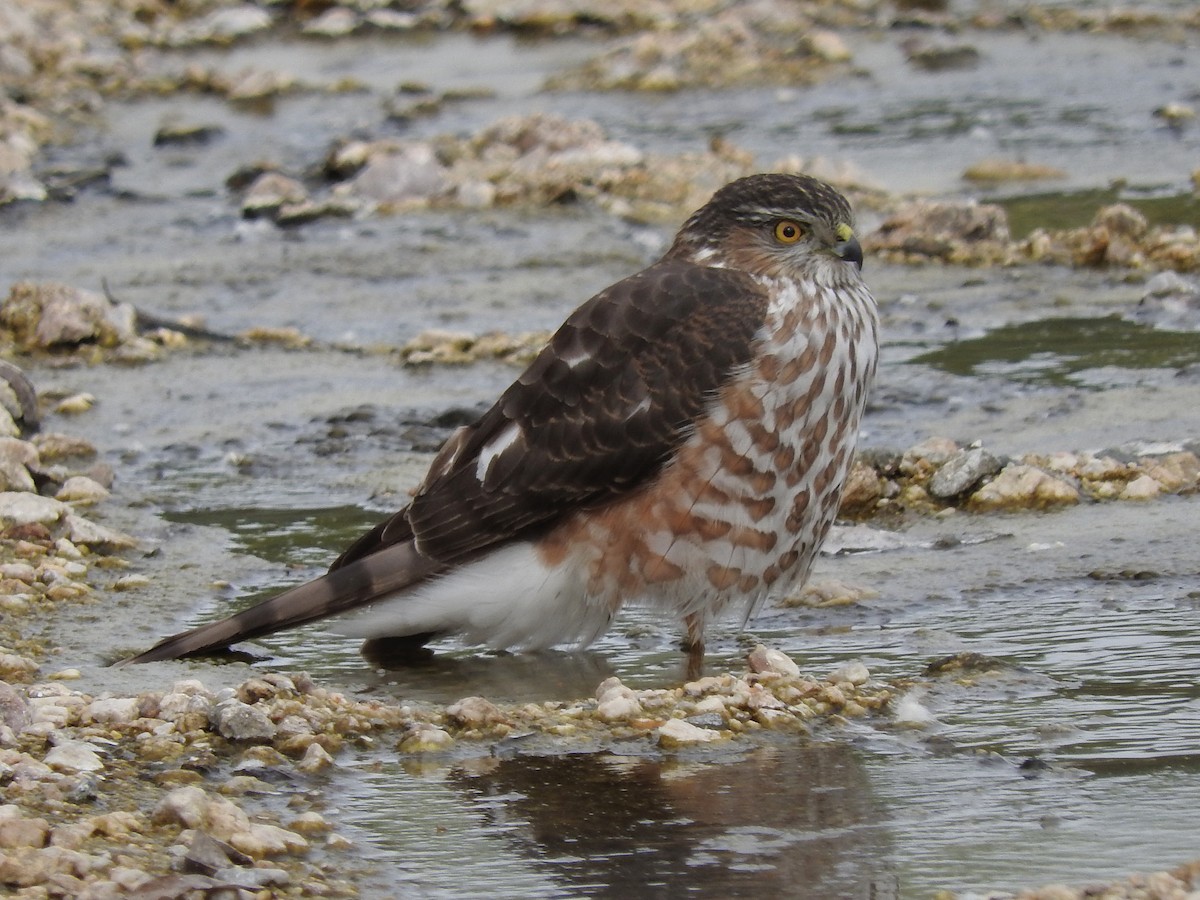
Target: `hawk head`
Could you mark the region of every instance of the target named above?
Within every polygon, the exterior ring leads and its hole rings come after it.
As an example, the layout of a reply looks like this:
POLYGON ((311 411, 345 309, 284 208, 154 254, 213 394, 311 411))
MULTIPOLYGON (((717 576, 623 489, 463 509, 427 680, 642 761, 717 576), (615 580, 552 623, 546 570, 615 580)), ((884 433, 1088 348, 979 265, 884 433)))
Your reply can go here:
POLYGON ((807 175, 770 174, 746 177, 724 186, 684 224, 668 254, 702 265, 731 268, 769 277, 813 276, 824 269, 833 274, 847 275, 847 266, 832 267, 834 263, 851 262, 861 270, 862 249, 854 235, 852 211, 844 197, 832 187, 807 175))

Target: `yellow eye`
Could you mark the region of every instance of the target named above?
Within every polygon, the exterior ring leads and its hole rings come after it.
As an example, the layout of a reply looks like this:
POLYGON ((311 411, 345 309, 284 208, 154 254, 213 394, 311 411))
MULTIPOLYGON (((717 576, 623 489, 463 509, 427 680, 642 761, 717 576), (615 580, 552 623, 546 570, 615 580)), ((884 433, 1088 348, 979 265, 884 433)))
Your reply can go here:
POLYGON ((797 223, 791 220, 781 220, 775 224, 773 233, 777 241, 784 244, 793 244, 800 240, 805 234, 804 229, 797 223))

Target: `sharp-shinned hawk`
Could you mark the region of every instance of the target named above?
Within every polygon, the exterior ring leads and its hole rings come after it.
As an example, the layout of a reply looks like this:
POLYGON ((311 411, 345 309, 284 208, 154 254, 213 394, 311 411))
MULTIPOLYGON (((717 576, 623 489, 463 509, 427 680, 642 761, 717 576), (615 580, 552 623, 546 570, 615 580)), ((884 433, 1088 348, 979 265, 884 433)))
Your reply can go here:
POLYGON ((731 182, 688 219, 661 260, 597 294, 572 313, 533 362, 478 421, 455 432, 442 447, 410 504, 354 542, 323 575, 235 615, 176 635, 127 661, 144 662, 200 653, 342 613, 338 630, 374 641, 419 644, 445 634, 492 647, 531 649, 560 644, 585 645, 605 631, 624 602, 645 602, 672 612, 686 623, 686 644, 699 653, 707 620, 730 606, 748 612, 802 584, 837 511, 877 358, 877 311, 860 274, 862 255, 847 202, 835 189, 809 176, 765 173, 731 182))

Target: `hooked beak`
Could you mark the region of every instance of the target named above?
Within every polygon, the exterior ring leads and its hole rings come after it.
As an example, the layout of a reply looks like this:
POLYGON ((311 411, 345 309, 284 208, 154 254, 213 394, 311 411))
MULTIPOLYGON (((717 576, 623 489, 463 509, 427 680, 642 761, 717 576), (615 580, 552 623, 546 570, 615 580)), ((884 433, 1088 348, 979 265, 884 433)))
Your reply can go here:
POLYGON ((845 261, 854 263, 859 270, 862 270, 863 258, 863 250, 857 238, 852 235, 847 239, 840 241, 834 245, 835 252, 839 257, 845 261))

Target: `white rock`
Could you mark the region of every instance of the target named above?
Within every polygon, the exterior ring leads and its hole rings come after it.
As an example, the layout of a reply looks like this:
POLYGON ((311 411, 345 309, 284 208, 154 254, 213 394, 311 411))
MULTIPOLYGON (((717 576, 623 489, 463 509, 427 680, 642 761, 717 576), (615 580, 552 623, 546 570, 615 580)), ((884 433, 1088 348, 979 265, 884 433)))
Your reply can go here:
POLYGON ((835 683, 848 682, 854 685, 861 685, 867 683, 870 679, 870 672, 866 665, 859 661, 851 661, 838 668, 827 677, 829 681, 835 683))
POLYGON ((137 698, 125 697, 118 698, 104 698, 95 700, 84 709, 84 718, 99 723, 126 724, 135 721, 139 716, 139 702, 137 698))
POLYGON ((70 476, 63 484, 56 493, 55 498, 61 501, 85 504, 93 504, 101 501, 109 497, 110 493, 103 485, 86 476, 70 476))
POLYGON ((45 764, 55 770, 72 773, 98 771, 104 768, 103 761, 92 745, 83 741, 67 740, 59 743, 48 752, 44 759, 45 764))
POLYGON ((671 719, 662 725, 658 730, 660 747, 668 748, 706 743, 720 740, 721 736, 718 732, 698 727, 681 719, 671 719))
POLYGON ((105 527, 72 513, 67 513, 63 519, 68 530, 68 537, 73 543, 86 545, 94 550, 105 552, 114 552, 134 548, 137 544, 137 540, 131 536, 110 528, 105 527))
POLYGON ((1161 484, 1149 475, 1143 474, 1129 482, 1120 494, 1120 499, 1127 500, 1143 500, 1156 498, 1162 492, 1163 488, 1161 484))
POLYGON ((234 698, 215 705, 209 717, 221 735, 230 740, 259 742, 272 740, 276 733, 276 726, 262 710, 234 698))
POLYGON ((596 715, 604 721, 612 722, 627 719, 643 713, 643 708, 635 696, 612 695, 597 704, 596 715))
POLYGON ((917 692, 913 691, 902 695, 892 706, 893 719, 898 725, 917 728, 924 727, 937 721, 935 716, 925 705, 921 703, 917 692))
POLYGON ((786 654, 779 650, 759 644, 749 654, 748 661, 751 671, 759 674, 770 673, 787 677, 794 677, 800 675, 800 670, 797 664, 786 654))
POLYGON ((7 491, 0 493, 0 519, 9 524, 20 525, 39 523, 48 525, 58 523, 69 511, 69 506, 57 500, 22 491, 17 492, 7 491))
POLYGON ((157 824, 176 824, 188 828, 201 828, 205 823, 205 815, 208 805, 208 796, 204 790, 196 786, 184 786, 171 791, 160 801, 153 814, 153 821, 157 824))

